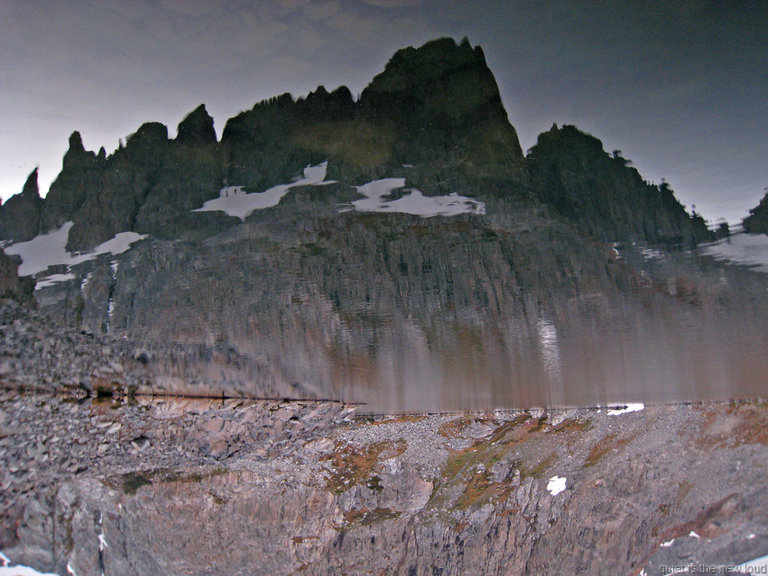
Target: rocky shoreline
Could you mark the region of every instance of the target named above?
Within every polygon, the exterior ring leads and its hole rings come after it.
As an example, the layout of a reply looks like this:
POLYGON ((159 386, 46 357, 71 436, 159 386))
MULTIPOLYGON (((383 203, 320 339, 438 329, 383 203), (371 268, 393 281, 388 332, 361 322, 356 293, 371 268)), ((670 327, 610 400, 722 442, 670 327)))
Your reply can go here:
POLYGON ((764 482, 768 452, 768 406, 760 402, 654 406, 630 413, 596 409, 359 416, 354 407, 338 403, 142 398, 131 403, 64 400, 55 396, 7 391, 0 396, 0 450, 2 497, 0 504, 0 549, 14 561, 57 574, 392 574, 642 574, 665 574, 663 567, 715 563, 732 566, 768 553, 768 489, 764 482))

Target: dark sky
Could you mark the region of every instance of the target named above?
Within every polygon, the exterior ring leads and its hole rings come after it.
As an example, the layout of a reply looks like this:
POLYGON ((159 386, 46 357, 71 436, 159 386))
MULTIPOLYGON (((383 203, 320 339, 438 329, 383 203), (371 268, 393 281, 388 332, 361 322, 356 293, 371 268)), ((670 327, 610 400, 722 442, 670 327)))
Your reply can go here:
POLYGON ((262 99, 287 91, 299 97, 321 84, 330 89, 345 83, 357 95, 396 50, 441 36, 464 37, 483 48, 524 149, 534 146, 537 135, 555 123, 571 123, 602 139, 607 150, 621 149, 647 180, 667 180, 683 203, 715 222, 720 216, 737 223, 760 200, 768 183, 768 1, 591 1, 297 0, 204 2, 197 0, 0 0, 0 195, 4 199, 20 191, 27 174, 38 164, 43 194, 59 171, 70 132, 80 130, 87 148, 113 150, 145 121, 163 121, 173 137, 177 123, 201 102, 206 104, 220 134, 227 119, 262 99))

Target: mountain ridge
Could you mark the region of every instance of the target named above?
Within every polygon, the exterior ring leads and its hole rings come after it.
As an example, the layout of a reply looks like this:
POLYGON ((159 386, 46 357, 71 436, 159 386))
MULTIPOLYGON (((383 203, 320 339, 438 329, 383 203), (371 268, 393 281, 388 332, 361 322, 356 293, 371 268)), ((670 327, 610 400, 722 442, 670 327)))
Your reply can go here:
MULTIPOLYGON (((227 121, 218 140, 212 119, 202 103, 179 123, 176 139, 169 139, 166 126, 151 122, 144 124, 112 153, 85 151, 79 131, 72 133, 62 169, 45 198, 30 200, 29 193, 15 196, 0 207, 0 240, 21 242, 73 220, 67 248, 72 251, 88 250, 121 232, 131 231, 171 238, 194 228, 220 229, 227 224, 218 216, 190 213, 229 185, 243 186, 248 191, 260 191, 290 179, 307 165, 328 161, 330 178, 357 185, 383 177, 406 176, 409 184, 428 195, 454 193, 491 198, 507 196, 552 207, 555 214, 606 240, 628 240, 694 242, 712 238, 702 220, 687 216, 675 200, 667 203, 672 216, 653 218, 649 201, 628 203, 627 186, 632 196, 672 196, 671 190, 644 184, 634 169, 614 163, 607 171, 628 173, 602 178, 601 202, 581 202, 564 213, 562 204, 548 188, 563 159, 549 163, 546 177, 535 157, 523 155, 516 133, 501 102, 498 87, 479 46, 473 48, 466 38, 459 43, 447 37, 397 51, 356 100, 344 85, 330 92, 321 86, 300 99, 286 93, 257 103, 227 121), (599 219, 610 220, 609 226, 600 225, 599 219)), ((582 145, 575 163, 587 168, 574 178, 589 182, 606 170, 605 153, 595 155, 582 145)), ((533 151, 539 152, 556 139, 551 132, 541 135, 533 151)), ((574 140, 576 128, 557 132, 574 140)))

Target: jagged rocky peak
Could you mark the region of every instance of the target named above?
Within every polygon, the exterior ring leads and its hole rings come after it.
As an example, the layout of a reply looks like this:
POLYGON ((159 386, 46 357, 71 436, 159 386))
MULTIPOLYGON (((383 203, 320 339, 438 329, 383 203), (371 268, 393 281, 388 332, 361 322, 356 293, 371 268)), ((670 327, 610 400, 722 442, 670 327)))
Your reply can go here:
POLYGON ((137 147, 150 146, 160 143, 165 143, 168 139, 168 129, 164 124, 157 122, 148 122, 141 125, 137 132, 127 137, 127 147, 133 146, 137 147))
POLYGON ((69 148, 68 152, 75 154, 85 152, 81 134, 77 131, 73 131, 69 138, 69 148))
POLYGON ((23 187, 21 194, 23 197, 32 198, 39 198, 38 173, 38 167, 36 167, 29 175, 23 187))
POLYGON ((0 239, 18 242, 29 240, 37 235, 39 229, 40 217, 43 200, 39 195, 38 178, 38 168, 35 168, 28 177, 23 187, 22 192, 11 197, 4 205, 0 206, 0 239))
POLYGON ((63 159, 63 170, 72 169, 77 170, 88 166, 92 164, 96 158, 94 153, 85 149, 81 135, 78 131, 74 131, 69 138, 69 147, 63 159))
POLYGON ((477 108, 492 102, 501 104, 498 88, 480 47, 472 48, 466 38, 459 44, 448 37, 429 42, 418 48, 409 47, 398 51, 389 61, 383 72, 377 75, 361 95, 361 103, 366 107, 389 114, 405 103, 411 105, 403 111, 412 112, 409 108, 423 106, 456 119, 470 113, 477 108))
POLYGON ((205 105, 201 104, 196 109, 186 116, 178 126, 176 141, 182 143, 192 145, 204 145, 215 144, 217 141, 216 133, 214 127, 214 121, 207 111, 205 105))
POLYGON ((304 98, 298 100, 299 107, 303 109, 310 116, 316 119, 332 120, 350 118, 354 115, 355 103, 350 91, 346 86, 342 86, 329 93, 324 86, 320 85, 315 91, 311 92, 304 98))

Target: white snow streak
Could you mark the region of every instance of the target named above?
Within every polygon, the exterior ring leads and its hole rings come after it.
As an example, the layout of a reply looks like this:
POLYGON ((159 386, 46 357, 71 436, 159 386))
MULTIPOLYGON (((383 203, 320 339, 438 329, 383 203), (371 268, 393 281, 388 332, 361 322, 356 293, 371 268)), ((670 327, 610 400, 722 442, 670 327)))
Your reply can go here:
POLYGON ((749 574, 764 574, 768 573, 768 556, 763 556, 743 563, 736 566, 736 570, 749 574))
POLYGON ((619 408, 609 409, 606 413, 611 416, 620 415, 624 414, 643 410, 645 406, 641 403, 630 403, 623 407, 619 408))
MULTIPOLYGON (((22 262, 18 269, 19 276, 30 276, 46 270, 51 266, 58 265, 65 265, 69 267, 97 258, 100 254, 107 254, 118 255, 128 250, 133 243, 147 237, 133 232, 123 232, 94 248, 91 252, 80 254, 72 254, 66 251, 66 246, 68 235, 73 224, 71 221, 64 224, 60 228, 38 236, 29 241, 13 244, 4 250, 8 254, 21 256, 22 262)), ((65 274, 57 274, 42 280, 49 284, 54 282, 72 279, 65 274)))
POLYGON ((303 171, 304 177, 289 184, 283 184, 275 186, 263 192, 251 193, 244 192, 244 186, 229 186, 221 189, 219 198, 213 199, 204 203, 202 207, 194 210, 194 212, 221 211, 231 216, 239 218, 243 221, 254 211, 276 206, 287 192, 292 188, 300 186, 331 184, 335 181, 325 181, 327 169, 327 161, 315 166, 307 166, 303 171))
POLYGON ((14 565, 10 559, 1 552, 0 553, 0 576, 57 576, 56 574, 48 573, 43 573, 26 566, 20 565, 14 565))
POLYGON ((443 216, 453 216, 464 213, 485 214, 485 203, 454 193, 444 196, 424 196, 420 190, 414 188, 407 194, 395 200, 386 199, 393 191, 405 187, 405 178, 387 178, 373 181, 356 188, 363 198, 351 202, 352 209, 363 212, 405 213, 424 217, 443 216))

